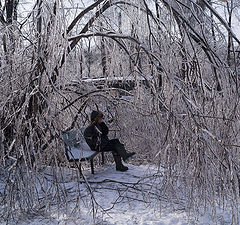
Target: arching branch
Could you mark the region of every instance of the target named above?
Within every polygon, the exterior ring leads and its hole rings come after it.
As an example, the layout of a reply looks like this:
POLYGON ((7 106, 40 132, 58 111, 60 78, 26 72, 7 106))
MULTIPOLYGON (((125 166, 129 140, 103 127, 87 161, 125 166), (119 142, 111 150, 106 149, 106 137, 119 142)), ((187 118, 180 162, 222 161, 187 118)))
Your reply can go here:
POLYGON ((101 4, 104 0, 99 0, 97 1, 85 9, 79 14, 78 15, 72 22, 67 29, 66 33, 68 34, 71 31, 78 21, 82 18, 89 12, 93 9, 101 4))
POLYGON ((151 53, 148 49, 146 45, 135 38, 128 35, 116 34, 112 32, 106 33, 97 32, 95 33, 87 33, 78 35, 74 37, 69 38, 68 40, 71 41, 78 40, 82 38, 85 38, 97 36, 113 38, 113 39, 116 38, 127 39, 136 43, 141 47, 148 56, 151 62, 158 70, 162 71, 162 67, 158 65, 158 63, 154 60, 155 56, 151 54, 151 53))

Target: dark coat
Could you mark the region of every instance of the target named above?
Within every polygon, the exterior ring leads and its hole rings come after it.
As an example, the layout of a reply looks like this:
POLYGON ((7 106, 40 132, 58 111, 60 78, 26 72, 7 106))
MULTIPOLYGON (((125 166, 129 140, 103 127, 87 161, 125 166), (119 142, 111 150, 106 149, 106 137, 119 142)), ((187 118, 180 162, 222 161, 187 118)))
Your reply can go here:
POLYGON ((102 123, 98 124, 92 124, 87 127, 84 132, 84 136, 87 143, 91 149, 96 151, 100 151, 108 144, 109 140, 108 136, 109 130, 107 126, 103 121, 102 123))

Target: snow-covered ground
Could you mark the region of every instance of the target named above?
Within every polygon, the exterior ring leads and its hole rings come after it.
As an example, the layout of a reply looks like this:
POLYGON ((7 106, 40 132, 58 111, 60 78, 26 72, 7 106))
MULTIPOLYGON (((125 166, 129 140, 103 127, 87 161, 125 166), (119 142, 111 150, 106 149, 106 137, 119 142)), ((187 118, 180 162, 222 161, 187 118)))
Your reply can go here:
MULTIPOLYGON (((184 201, 180 201, 169 203, 168 194, 163 194, 161 189, 163 181, 161 173, 155 166, 136 166, 128 164, 129 170, 126 172, 119 172, 115 170, 114 165, 110 164, 97 168, 94 175, 87 169, 83 171, 88 182, 88 185, 84 182, 83 178, 79 178, 76 169, 63 168, 53 169, 49 167, 39 169, 39 181, 38 185, 44 187, 46 191, 39 190, 39 199, 48 189, 48 195, 55 190, 52 185, 57 180, 60 185, 58 191, 62 192, 65 202, 59 206, 54 203, 50 206, 43 202, 37 214, 23 215, 17 224, 25 225, 54 224, 71 224, 88 225, 93 224, 114 225, 131 225, 135 224, 140 225, 185 225, 190 224, 195 225, 224 225, 231 224, 231 215, 230 211, 217 211, 215 218, 212 218, 208 212, 204 215, 188 214, 184 205, 184 201), (92 190, 93 198, 90 193, 92 190)), ((10 222, 13 224, 17 222, 10 222)))

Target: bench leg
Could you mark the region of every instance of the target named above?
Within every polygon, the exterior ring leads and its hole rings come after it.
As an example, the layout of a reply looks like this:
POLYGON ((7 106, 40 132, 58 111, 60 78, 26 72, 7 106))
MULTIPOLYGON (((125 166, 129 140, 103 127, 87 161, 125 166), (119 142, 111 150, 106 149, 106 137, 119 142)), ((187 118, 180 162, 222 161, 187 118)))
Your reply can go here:
POLYGON ((103 166, 105 162, 103 161, 105 161, 104 156, 104 152, 102 152, 102 164, 103 166))
POLYGON ((90 160, 91 166, 91 173, 94 174, 94 170, 93 159, 90 160))
POLYGON ((80 162, 79 166, 80 178, 82 175, 82 171, 81 164, 80 162))
POLYGON ((75 167, 79 170, 80 178, 82 176, 82 172, 81 163, 79 163, 75 161, 74 164, 75 162, 75 167))

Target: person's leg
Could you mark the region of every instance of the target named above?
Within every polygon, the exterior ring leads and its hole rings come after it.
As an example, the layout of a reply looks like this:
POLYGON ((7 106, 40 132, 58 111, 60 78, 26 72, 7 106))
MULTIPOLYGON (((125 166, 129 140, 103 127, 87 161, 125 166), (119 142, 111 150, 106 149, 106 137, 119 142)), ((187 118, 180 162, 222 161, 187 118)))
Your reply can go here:
POLYGON ((116 152, 112 152, 113 156, 116 166, 116 170, 118 171, 122 171, 123 172, 128 170, 128 167, 123 165, 122 162, 121 156, 119 156, 116 152))
POLYGON ((116 140, 118 139, 111 139, 113 140, 109 140, 104 146, 102 146, 100 151, 107 152, 111 151, 115 151, 115 147, 118 143, 119 141, 116 140))
POLYGON ((129 169, 127 168, 129 167, 124 166, 122 163, 121 156, 118 154, 116 146, 120 144, 119 140, 117 139, 111 139, 113 140, 109 140, 109 142, 100 150, 106 152, 107 152, 111 151, 116 165, 116 169, 117 171, 121 171, 123 172, 129 169))
POLYGON ((132 156, 136 154, 135 152, 127 152, 125 148, 124 144, 120 143, 119 139, 113 139, 115 144, 115 150, 118 154, 119 155, 121 156, 124 161, 126 161, 132 157, 132 156))

